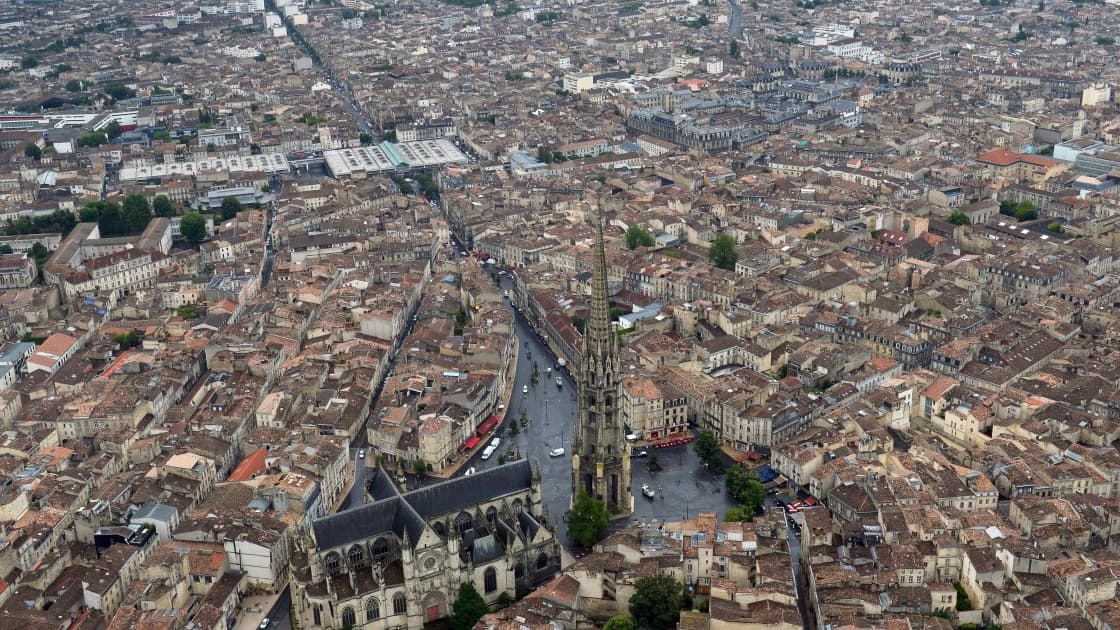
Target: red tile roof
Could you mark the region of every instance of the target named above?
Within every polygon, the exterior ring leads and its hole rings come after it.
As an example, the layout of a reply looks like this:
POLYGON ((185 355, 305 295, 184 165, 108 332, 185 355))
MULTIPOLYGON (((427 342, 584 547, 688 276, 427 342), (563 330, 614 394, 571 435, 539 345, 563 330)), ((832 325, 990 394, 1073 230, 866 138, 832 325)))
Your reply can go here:
POLYGON ((229 476, 228 480, 237 482, 250 480, 256 474, 264 470, 268 449, 262 447, 244 459, 229 476))

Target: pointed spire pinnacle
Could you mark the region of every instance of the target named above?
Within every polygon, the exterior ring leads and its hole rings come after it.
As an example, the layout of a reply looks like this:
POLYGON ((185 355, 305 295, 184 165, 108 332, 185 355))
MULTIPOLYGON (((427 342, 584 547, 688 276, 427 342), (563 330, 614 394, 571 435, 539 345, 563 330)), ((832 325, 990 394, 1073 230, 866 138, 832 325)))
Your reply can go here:
POLYGON ((596 227, 596 238, 594 258, 590 316, 586 328, 584 351, 585 356, 595 356, 602 359, 611 347, 612 339, 610 321, 609 293, 603 231, 603 217, 597 210, 595 215, 596 227))

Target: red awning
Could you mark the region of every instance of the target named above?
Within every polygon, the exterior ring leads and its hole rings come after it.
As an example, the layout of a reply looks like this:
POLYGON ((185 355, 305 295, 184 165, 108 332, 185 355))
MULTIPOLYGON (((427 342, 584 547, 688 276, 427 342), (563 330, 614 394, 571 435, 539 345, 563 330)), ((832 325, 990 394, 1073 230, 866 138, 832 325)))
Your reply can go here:
POLYGON ((477 436, 474 436, 467 441, 465 445, 465 450, 469 450, 475 447, 479 442, 481 438, 477 436))
POLYGON ((496 426, 501 421, 501 417, 497 415, 492 415, 483 422, 478 428, 476 432, 477 436, 484 436, 496 426))

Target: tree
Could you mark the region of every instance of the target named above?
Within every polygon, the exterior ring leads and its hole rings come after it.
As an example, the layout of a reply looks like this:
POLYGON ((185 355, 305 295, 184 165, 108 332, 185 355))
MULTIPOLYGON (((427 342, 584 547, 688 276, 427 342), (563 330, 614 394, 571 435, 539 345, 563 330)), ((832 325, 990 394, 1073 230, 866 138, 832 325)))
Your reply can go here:
POLYGON ((37 161, 41 159, 42 155, 42 150, 38 145, 34 143, 30 143, 25 147, 23 152, 25 156, 33 160, 37 161))
POLYGON ((966 225, 970 225, 971 221, 966 213, 959 211, 955 211, 948 217, 948 222, 953 225, 959 226, 966 225))
POLYGON ((720 233, 711 244, 709 251, 709 258, 711 263, 717 267, 727 270, 734 270, 736 264, 740 256, 735 249, 735 245, 734 241, 730 235, 725 233, 720 233))
POLYGON ((740 54, 740 49, 739 44, 736 40, 732 40, 729 47, 729 53, 732 58, 738 58, 740 54))
POLYGON ((127 333, 118 334, 114 336, 114 341, 119 345, 122 350, 132 348, 138 346, 142 343, 143 337, 135 331, 131 331, 127 333))
POLYGON ((365 132, 359 133, 359 141, 362 146, 367 146, 373 143, 373 138, 371 134, 365 132))
POLYGON ((12 254, 14 250, 8 244, 0 245, 0 255, 5 255, 12 254))
POLYGON ((753 520, 755 514, 753 510, 749 510, 744 506, 737 506, 729 509, 725 514, 724 521, 727 522, 749 522, 753 520))
POLYGON ((567 537, 573 542, 583 547, 590 547, 605 534, 609 518, 609 514, 605 503, 589 495, 585 492, 580 492, 572 509, 567 512, 567 537))
POLYGON ((118 138, 122 133, 122 131, 120 123, 114 120, 107 125, 105 129, 106 136, 111 140, 118 138))
POLYGON ((180 225, 180 232, 187 241, 191 243, 198 243, 205 239, 207 234, 206 227, 206 219, 201 213, 195 212, 188 212, 182 219, 180 225))
POLYGON ((69 92, 79 92, 83 90, 83 84, 81 80, 73 79, 68 81, 65 85, 65 89, 69 92))
POLYGON ((243 208, 241 203, 234 197, 227 197, 222 201, 221 208, 221 216, 223 221, 235 218, 239 212, 241 212, 243 208))
POLYGON ((1062 234, 1063 232, 1062 224, 1058 221, 1052 221, 1047 224, 1047 230, 1053 233, 1058 234, 1062 234))
POLYGON ((641 577, 635 583, 635 591, 629 602, 629 610, 636 628, 643 630, 669 630, 677 626, 683 597, 683 585, 671 576, 641 577))
POLYGON ((554 158, 553 152, 547 147, 542 145, 543 146, 538 147, 537 156, 538 161, 542 162, 547 164, 552 162, 554 158))
POLYGON ((36 56, 28 55, 21 58, 21 67, 24 69, 31 69, 37 67, 39 64, 39 60, 36 56))
POLYGON ((713 473, 717 473, 722 471, 722 452, 718 440, 710 429, 704 429, 700 434, 694 445, 694 449, 698 456, 713 473))
POLYGON ((153 203, 153 209, 157 217, 172 217, 175 213, 174 208, 169 198, 165 195, 160 194, 155 197, 153 203))
POLYGON ((413 463, 414 472, 418 475, 425 475, 427 468, 427 464, 421 459, 416 459, 413 463))
POLYGON ((489 608, 472 583, 468 582, 461 584, 458 596, 454 603, 450 623, 451 630, 472 630, 479 619, 489 612, 489 608))
POLYGON ((49 258, 50 253, 46 246, 41 242, 35 242, 30 249, 29 254, 35 262, 38 268, 43 266, 49 258))
POLYGON ((134 233, 142 231, 148 224, 152 216, 150 206, 146 197, 140 194, 133 193, 126 196, 122 205, 122 214, 127 232, 134 233))
POLYGON ((640 246, 646 247, 650 247, 654 246, 655 242, 654 238, 650 232, 637 224, 633 224, 628 227, 625 235, 627 246, 631 251, 640 246))
POLYGON ((603 630, 636 630, 632 618, 621 615, 610 618, 603 628, 603 630))
POLYGON ((728 491, 741 505, 744 510, 753 515, 756 511, 765 501, 765 489, 753 472, 745 470, 740 465, 733 465, 728 472, 725 483, 728 491))

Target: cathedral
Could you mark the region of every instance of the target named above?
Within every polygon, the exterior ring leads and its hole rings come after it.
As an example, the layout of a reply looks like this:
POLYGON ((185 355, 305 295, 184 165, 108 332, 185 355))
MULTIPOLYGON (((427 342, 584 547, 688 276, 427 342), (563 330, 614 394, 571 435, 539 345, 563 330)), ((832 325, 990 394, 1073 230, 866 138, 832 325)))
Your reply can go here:
POLYGON ((572 504, 582 491, 605 503, 612 518, 623 517, 633 512, 634 500, 631 489, 631 457, 619 411, 620 362, 618 334, 611 327, 606 259, 604 249, 601 219, 597 219, 598 225, 594 264, 590 315, 586 323, 578 388, 579 416, 573 439, 572 458, 572 504))
POLYGON ((449 616, 461 584, 471 582, 486 601, 494 605, 504 592, 511 598, 554 576, 560 568, 560 548, 551 528, 545 521, 541 504, 539 472, 525 459, 402 494, 385 471, 377 468, 369 487, 374 502, 315 520, 307 534, 302 536, 292 557, 291 588, 296 628, 419 629, 429 622, 449 616))

